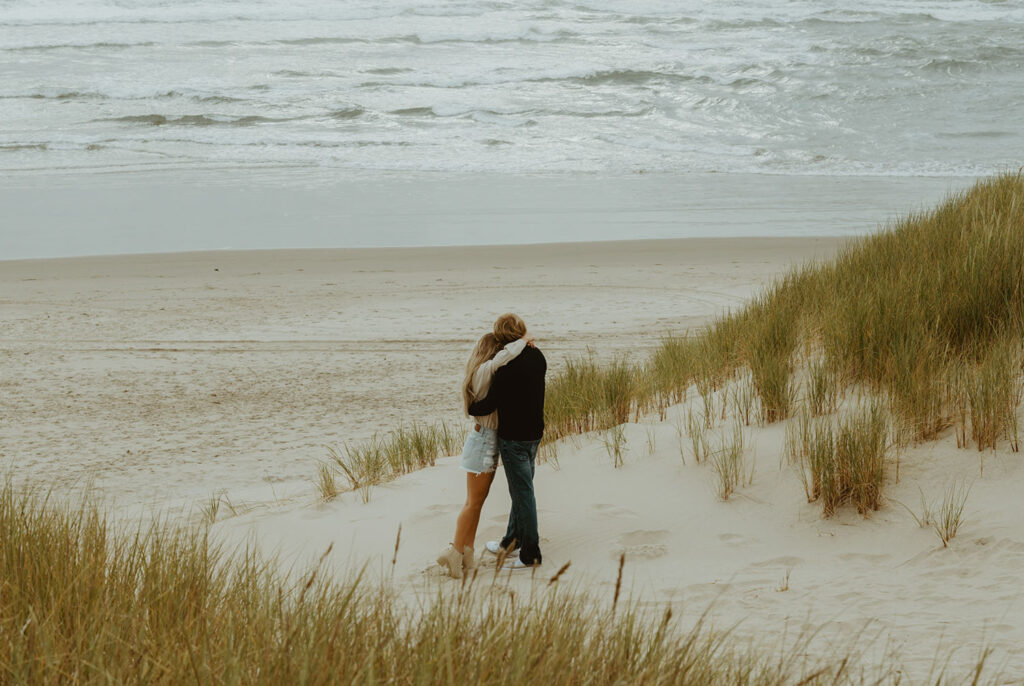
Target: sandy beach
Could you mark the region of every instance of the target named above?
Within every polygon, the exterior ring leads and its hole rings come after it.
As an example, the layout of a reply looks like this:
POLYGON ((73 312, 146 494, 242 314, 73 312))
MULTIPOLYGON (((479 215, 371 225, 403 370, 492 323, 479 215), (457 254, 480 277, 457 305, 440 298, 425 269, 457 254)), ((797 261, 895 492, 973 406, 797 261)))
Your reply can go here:
POLYGON ((406 423, 460 420, 457 389, 469 348, 498 313, 522 311, 555 368, 568 356, 641 354, 665 333, 682 331, 740 303, 787 266, 835 251, 837 239, 711 239, 473 248, 218 252, 3 262, 0 268, 3 430, 0 451, 5 467, 20 476, 64 490, 88 484, 112 500, 114 510, 186 513, 218 492, 235 502, 253 505, 312 498, 316 463, 327 454, 324 446, 358 442, 406 423))
MULTIPOLYGON (((644 355, 667 332, 683 332, 742 302, 791 265, 835 254, 839 239, 695 239, 509 247, 222 252, 18 261, 2 263, 2 460, 12 476, 68 493, 91 485, 120 520, 156 513, 198 523, 203 503, 220 494, 224 502, 212 531, 231 546, 253 544, 300 570, 334 544, 329 563, 339 578, 365 564, 372 574, 393 575, 410 600, 454 587, 432 560, 448 539, 465 490, 456 457, 373 489, 367 504, 354 492, 323 504, 314 491, 316 468, 328 445, 341 446, 412 422, 460 421, 456 388, 468 348, 498 313, 512 309, 523 313, 556 371, 569 355, 644 355), (403 539, 394 569, 390 564, 399 525, 403 539)), ((799 479, 783 460, 785 423, 747 428, 754 479, 727 503, 715 496, 713 470, 693 463, 682 432, 685 404, 625 427, 625 466, 616 470, 600 435, 558 443, 558 459, 539 466, 537 486, 545 564, 538 576, 510 580, 525 593, 570 561, 564 583, 609 598, 621 554, 626 556, 625 581, 633 599, 655 609, 671 603, 691 626, 707 611, 710 622, 756 644, 814 634, 811 655, 850 645, 858 635, 868 663, 896 653, 908 677, 924 679, 935 666, 936 649, 958 670, 971 664, 987 645, 1010 673, 1022 673, 1019 570, 1024 558, 1017 493, 1024 475, 1015 456, 958 450, 952 435, 906 452, 886 506, 868 520, 846 510, 828 521, 804 499, 799 479), (895 501, 917 507, 921 494, 934 502, 955 477, 973 483, 964 530, 949 549, 895 501)), ((484 510, 477 544, 501 534, 510 500, 500 474, 484 510)))

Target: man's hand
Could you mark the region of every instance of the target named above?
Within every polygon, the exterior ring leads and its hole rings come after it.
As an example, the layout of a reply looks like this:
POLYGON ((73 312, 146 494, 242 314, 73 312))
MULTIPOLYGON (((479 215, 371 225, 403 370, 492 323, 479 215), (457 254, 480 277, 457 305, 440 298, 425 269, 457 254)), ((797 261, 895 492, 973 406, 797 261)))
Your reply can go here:
POLYGON ((536 346, 535 342, 535 338, 531 335, 528 335, 524 337, 527 346, 535 348, 536 346))

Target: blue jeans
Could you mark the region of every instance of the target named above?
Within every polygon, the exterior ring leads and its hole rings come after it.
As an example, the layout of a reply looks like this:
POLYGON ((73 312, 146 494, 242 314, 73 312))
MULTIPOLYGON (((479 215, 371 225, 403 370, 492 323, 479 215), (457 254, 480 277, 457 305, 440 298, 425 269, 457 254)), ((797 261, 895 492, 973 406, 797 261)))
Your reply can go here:
POLYGON ((507 481, 512 502, 507 531, 501 542, 502 547, 508 548, 514 544, 520 546, 520 560, 525 564, 540 564, 542 560, 539 544, 538 519, 533 485, 536 457, 540 441, 513 441, 499 438, 498 445, 507 481))

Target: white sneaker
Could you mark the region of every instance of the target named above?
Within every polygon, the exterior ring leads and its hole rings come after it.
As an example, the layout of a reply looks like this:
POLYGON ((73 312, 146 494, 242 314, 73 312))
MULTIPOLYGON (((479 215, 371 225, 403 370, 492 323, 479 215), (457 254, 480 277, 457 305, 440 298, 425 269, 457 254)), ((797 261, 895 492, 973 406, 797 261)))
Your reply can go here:
MULTIPOLYGON (((486 551, 492 554, 497 555, 501 553, 503 549, 500 544, 500 541, 493 540, 486 542, 485 547, 486 551)), ((520 549, 517 547, 507 553, 508 557, 518 555, 520 549)))
POLYGON ((502 567, 502 571, 521 571, 530 570, 541 565, 529 565, 522 562, 520 558, 517 557, 512 560, 506 562, 502 567))

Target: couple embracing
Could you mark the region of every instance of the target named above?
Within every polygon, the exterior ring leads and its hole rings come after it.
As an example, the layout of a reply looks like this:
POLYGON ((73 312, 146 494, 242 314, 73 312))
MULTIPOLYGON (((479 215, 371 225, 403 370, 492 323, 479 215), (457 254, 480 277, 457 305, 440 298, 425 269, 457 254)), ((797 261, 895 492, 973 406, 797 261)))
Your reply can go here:
POLYGON ((464 446, 461 466, 467 473, 467 498, 458 518, 453 542, 437 559, 451 577, 460 578, 475 567, 474 549, 476 532, 482 507, 494 478, 500 456, 511 498, 511 509, 506 532, 503 540, 486 542, 485 550, 505 559, 504 569, 513 571, 528 570, 541 563, 536 503, 533 484, 537 452, 544 429, 543 417, 546 361, 520 317, 510 313, 497 318, 492 333, 485 334, 477 343, 468 361, 462 389, 464 410, 475 421, 464 446))

